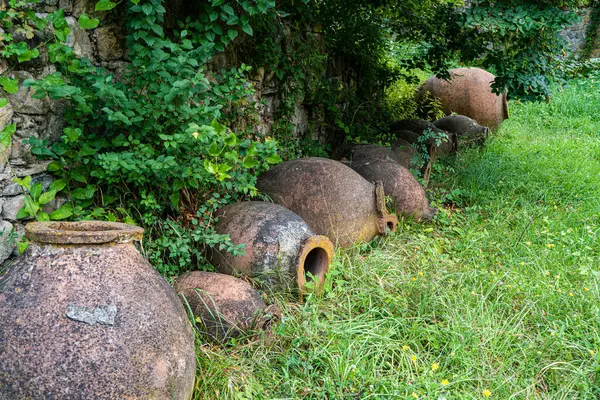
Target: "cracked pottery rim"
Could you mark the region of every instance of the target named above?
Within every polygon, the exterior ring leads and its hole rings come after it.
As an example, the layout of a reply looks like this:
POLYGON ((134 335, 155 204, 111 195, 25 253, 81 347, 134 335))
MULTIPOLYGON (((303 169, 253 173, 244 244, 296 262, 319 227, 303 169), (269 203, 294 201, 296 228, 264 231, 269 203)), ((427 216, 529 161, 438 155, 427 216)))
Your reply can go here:
POLYGON ((30 222, 25 228, 27 238, 32 241, 40 243, 53 244, 92 244, 115 243, 126 243, 142 240, 144 230, 140 227, 123 223, 98 221, 80 221, 78 222, 30 222))

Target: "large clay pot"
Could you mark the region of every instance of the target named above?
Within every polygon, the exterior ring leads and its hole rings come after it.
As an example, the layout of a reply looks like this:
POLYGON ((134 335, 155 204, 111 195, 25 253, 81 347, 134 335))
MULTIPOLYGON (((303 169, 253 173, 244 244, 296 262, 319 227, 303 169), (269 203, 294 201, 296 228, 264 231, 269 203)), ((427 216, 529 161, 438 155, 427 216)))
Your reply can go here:
POLYGON ((228 205, 220 209, 216 214, 219 220, 214 227, 219 234, 229 234, 233 244, 245 244, 245 255, 234 256, 227 252, 211 249, 207 254, 209 261, 218 268, 220 272, 227 274, 237 273, 256 278, 269 287, 279 289, 304 291, 309 273, 318 279, 317 286, 323 282, 334 254, 334 246, 326 236, 316 235, 302 219, 293 212, 277 204, 259 201, 252 201, 228 205))
POLYGON ((398 163, 402 166, 406 168, 420 168, 423 163, 422 157, 411 143, 405 140, 401 139, 396 139, 392 145, 391 149, 397 157, 398 163))
POLYGON ((461 115, 450 115, 433 122, 435 126, 449 133, 453 133, 457 136, 459 145, 464 146, 472 143, 479 144, 485 142, 490 128, 479 125, 476 121, 468 117, 461 115))
POLYGON ((451 132, 447 132, 437 127, 432 123, 424 120, 409 119, 397 121, 390 126, 390 130, 395 136, 397 140, 403 140, 413 144, 419 144, 420 137, 428 130, 438 134, 447 135, 448 139, 442 142, 438 147, 437 140, 431 138, 426 141, 427 147, 430 152, 435 148, 437 154, 453 154, 457 149, 457 139, 455 134, 451 132))
POLYGON ((278 317, 272 313, 275 307, 266 307, 260 296, 248 282, 232 276, 216 273, 197 271, 193 271, 176 278, 174 285, 176 291, 195 316, 201 320, 209 335, 218 341, 222 341, 253 330, 265 330, 269 329, 274 318, 278 317))
POLYGON ((458 68, 449 70, 451 77, 448 81, 434 77, 430 78, 419 90, 420 95, 428 91, 435 97, 440 99, 445 114, 450 115, 454 113, 472 118, 482 125, 496 130, 504 119, 508 119, 509 115, 507 99, 507 93, 500 95, 492 92, 491 84, 495 79, 494 75, 482 69, 476 68, 458 68))
POLYGON ((384 234, 390 229, 395 232, 398 218, 388 214, 385 205, 385 197, 382 184, 371 184, 350 168, 339 162, 323 158, 312 157, 293 160, 277 165, 258 178, 257 188, 272 198, 277 203, 293 211, 305 221, 315 233, 327 236, 338 246, 347 247, 359 242, 368 241, 380 234, 384 234))
POLYGON ((359 163, 364 162, 361 160, 367 160, 369 161, 377 159, 377 160, 381 159, 400 163, 402 160, 397 154, 387 147, 384 146, 367 144, 368 145, 356 145, 352 150, 352 163, 359 163))
POLYGON ((423 187, 415 179, 408 169, 393 161, 378 159, 374 159, 371 161, 362 160, 362 163, 352 163, 352 168, 369 181, 382 181, 386 195, 391 197, 394 203, 396 213, 404 215, 412 216, 416 219, 429 219, 434 215, 435 210, 429 207, 423 187))
POLYGON ((86 221, 82 222, 34 222, 25 226, 30 245, 22 257, 17 259, 0 281, 0 399, 191 399, 196 370, 194 336, 186 313, 174 290, 137 251, 133 242, 141 240, 144 229, 120 223, 86 221))

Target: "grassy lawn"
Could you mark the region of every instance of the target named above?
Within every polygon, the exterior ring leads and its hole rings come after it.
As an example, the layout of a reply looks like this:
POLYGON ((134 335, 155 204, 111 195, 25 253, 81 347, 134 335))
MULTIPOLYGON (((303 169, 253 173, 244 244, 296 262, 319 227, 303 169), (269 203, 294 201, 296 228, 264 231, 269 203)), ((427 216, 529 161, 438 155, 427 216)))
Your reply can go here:
POLYGON ((341 398, 502 399, 600 399, 600 83, 589 80, 572 82, 566 91, 557 95, 550 104, 512 104, 511 117, 483 148, 463 151, 438 174, 432 195, 440 210, 434 222, 423 224, 402 220, 395 235, 338 254, 324 294, 302 299, 270 295, 268 300, 281 302, 285 316, 270 338, 245 338, 224 347, 199 342, 196 398, 320 398, 337 399, 341 398))

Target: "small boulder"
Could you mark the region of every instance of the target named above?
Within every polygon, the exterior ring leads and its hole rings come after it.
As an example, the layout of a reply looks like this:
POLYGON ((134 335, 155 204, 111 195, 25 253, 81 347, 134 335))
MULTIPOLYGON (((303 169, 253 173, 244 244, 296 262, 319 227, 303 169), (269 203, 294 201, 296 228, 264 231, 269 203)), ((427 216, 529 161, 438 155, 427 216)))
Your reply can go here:
POLYGON ((267 308, 260 296, 247 281, 231 276, 217 273, 194 271, 180 276, 175 280, 174 285, 176 291, 182 298, 185 307, 189 306, 189 310, 202 321, 209 335, 218 341, 223 341, 253 330, 265 330, 269 329, 276 313, 272 311, 273 307, 267 308))

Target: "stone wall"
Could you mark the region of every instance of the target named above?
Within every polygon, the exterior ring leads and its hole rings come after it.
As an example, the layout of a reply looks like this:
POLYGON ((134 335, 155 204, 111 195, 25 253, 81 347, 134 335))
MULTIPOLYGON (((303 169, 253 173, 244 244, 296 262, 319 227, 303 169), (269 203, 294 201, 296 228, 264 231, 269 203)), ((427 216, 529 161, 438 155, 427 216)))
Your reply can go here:
MULTIPOLYGON (((0 109, 0 131, 8 124, 16 123, 16 131, 12 138, 11 147, 0 152, 0 263, 16 252, 15 240, 11 240, 10 236, 23 234, 23 221, 17 220, 17 213, 24 204, 24 198, 22 190, 12 179, 33 176, 32 183, 40 182, 46 190, 53 180, 45 171, 49 162, 37 159, 22 141, 33 136, 41 140, 47 140, 51 143, 56 141, 61 137, 64 124, 63 116, 64 106, 61 102, 48 99, 39 100, 32 98, 32 92, 29 88, 20 86, 19 91, 15 94, 8 95, 0 89, 0 97, 8 98, 8 105, 0 109)), ((118 71, 126 61, 123 26, 120 11, 101 13, 94 10, 96 0, 43 0, 35 6, 38 16, 44 16, 60 8, 64 9, 67 21, 71 30, 67 42, 78 56, 88 58, 97 64, 113 71, 118 71), (102 18, 101 24, 94 30, 86 31, 80 28, 77 19, 83 11, 92 17, 102 18)), ((6 72, 12 77, 18 78, 20 82, 29 78, 40 78, 56 71, 54 66, 48 63, 48 56, 44 49, 37 59, 19 65, 21 70, 9 71, 6 61, 0 58, 0 74, 6 72)), ((45 206, 45 211, 50 212, 59 207, 64 200, 58 199, 45 206)), ((36 41, 40 41, 53 32, 36 32, 36 41)))
MULTIPOLYGON (((64 125, 63 114, 65 105, 49 99, 39 100, 32 98, 32 91, 26 87, 20 87, 18 93, 9 96, 0 89, 0 97, 7 97, 10 104, 0 109, 0 130, 12 122, 18 127, 12 138, 11 148, 0 151, 0 264, 16 253, 16 242, 9 237, 23 234, 25 221, 16 219, 17 213, 24 204, 24 196, 19 186, 14 182, 14 178, 33 177, 32 183, 40 182, 46 190, 53 180, 46 170, 49 161, 38 160, 22 141, 33 136, 41 140, 48 140, 50 144, 60 139, 64 125)), ((119 7, 109 12, 95 12, 95 0, 43 0, 35 6, 39 16, 43 16, 60 8, 64 9, 71 32, 67 41, 77 56, 89 58, 92 62, 113 72, 118 76, 127 62, 123 7, 119 7), (76 19, 84 12, 91 18, 101 18, 101 24, 94 30, 82 30, 76 19)), ((252 99, 257 103, 258 119, 255 129, 266 136, 270 131, 283 96, 281 86, 274 73, 261 68, 254 71, 250 77, 256 92, 252 99)), ((48 56, 43 51, 39 58, 20 65, 21 70, 8 72, 13 77, 17 77, 20 82, 29 78, 40 78, 56 71, 54 66, 48 63, 48 56)), ((308 134, 315 139, 319 138, 319 125, 309 124, 309 114, 299 99, 292 120, 295 127, 293 135, 302 136, 308 134)), ((212 68, 230 67, 237 64, 236 58, 227 52, 214 57, 212 68)), ((171 0, 167 5, 168 15, 181 17, 185 10, 182 0, 171 0)), ((50 212, 59 207, 64 201, 59 199, 47 205, 44 211, 50 212)), ((8 64, 0 57, 0 74, 7 71, 8 64)), ((42 41, 49 32, 37 32, 36 40, 42 41)), ((173 24, 172 17, 165 22, 173 24)))
POLYGON ((589 26, 591 22, 591 15, 592 11, 591 8, 585 8, 577 12, 580 18, 576 24, 562 31, 561 35, 567 42, 571 51, 576 54, 581 52, 584 48, 586 44, 586 38, 589 26))

